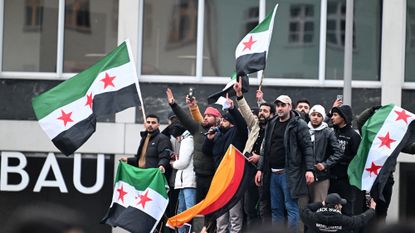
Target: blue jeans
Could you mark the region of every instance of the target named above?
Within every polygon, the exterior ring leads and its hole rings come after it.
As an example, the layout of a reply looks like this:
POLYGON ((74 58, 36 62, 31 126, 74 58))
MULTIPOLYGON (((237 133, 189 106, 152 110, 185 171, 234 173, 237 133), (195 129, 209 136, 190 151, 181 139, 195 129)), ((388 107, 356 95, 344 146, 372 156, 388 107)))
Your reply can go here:
POLYGON ((288 224, 288 228, 293 232, 298 232, 299 216, 299 208, 297 200, 292 198, 288 188, 287 181, 287 174, 285 173, 279 174, 275 173, 271 173, 270 186, 271 204, 272 222, 275 224, 279 224, 283 225, 285 221, 285 209, 287 210, 288 224))
MULTIPOLYGON (((196 204, 196 188, 182 188, 184 189, 180 189, 180 190, 178 198, 178 213, 180 213, 188 209, 196 204)), ((179 233, 183 233, 188 231, 188 226, 184 226, 178 229, 178 231, 179 233)))

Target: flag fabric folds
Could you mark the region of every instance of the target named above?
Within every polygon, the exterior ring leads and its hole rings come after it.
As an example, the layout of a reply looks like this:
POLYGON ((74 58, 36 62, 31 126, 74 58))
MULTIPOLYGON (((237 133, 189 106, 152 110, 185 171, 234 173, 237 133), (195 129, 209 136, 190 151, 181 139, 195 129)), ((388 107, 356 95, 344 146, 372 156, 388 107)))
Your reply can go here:
POLYGON ((111 205, 106 215, 101 222, 109 225, 113 227, 121 227, 133 233, 148 233, 153 232, 163 215, 168 204, 168 197, 167 193, 168 185, 165 177, 158 168, 153 168, 143 169, 132 166, 124 162, 120 162, 118 168, 116 176, 112 201, 111 205))
MULTIPOLYGON (((208 104, 211 104, 216 103, 217 100, 221 97, 225 97, 227 93, 228 95, 229 93, 229 97, 235 96, 236 94, 233 88, 233 86, 237 81, 238 83, 239 78, 236 73, 237 72, 233 72, 230 80, 224 88, 220 91, 216 93, 212 94, 208 97, 208 104)), ((246 93, 247 91, 248 93, 249 85, 249 78, 246 76, 242 76, 242 92, 246 93)))
POLYGON ((415 121, 415 115, 397 106, 390 104, 382 107, 373 114, 365 123, 362 128, 362 139, 356 155, 349 165, 348 172, 350 184, 355 186, 362 190, 370 191, 373 197, 383 197, 382 192, 390 173, 394 171, 398 155, 405 146, 410 143, 409 139, 414 136, 413 133, 415 121))
POLYGON ((138 97, 139 89, 135 65, 132 59, 128 42, 123 42, 122 44, 89 68, 36 97, 32 101, 33 109, 41 127, 59 150, 66 155, 70 155, 86 142, 91 135, 95 132, 96 124, 96 116, 103 116, 116 113, 130 107, 138 106, 140 102, 138 97))
POLYGON ((238 76, 242 75, 246 75, 257 71, 265 69, 267 55, 269 46, 271 39, 273 28, 275 16, 278 7, 278 3, 269 15, 243 38, 237 46, 235 51, 236 65, 236 71, 238 76))
POLYGON ((167 226, 173 228, 177 228, 192 220, 193 217, 199 214, 205 215, 210 214, 215 218, 222 215, 234 206, 243 196, 249 182, 253 178, 255 170, 254 166, 247 161, 240 151, 239 151, 232 145, 230 145, 219 166, 215 174, 205 199, 200 202, 199 203, 183 212, 168 219, 167 226))

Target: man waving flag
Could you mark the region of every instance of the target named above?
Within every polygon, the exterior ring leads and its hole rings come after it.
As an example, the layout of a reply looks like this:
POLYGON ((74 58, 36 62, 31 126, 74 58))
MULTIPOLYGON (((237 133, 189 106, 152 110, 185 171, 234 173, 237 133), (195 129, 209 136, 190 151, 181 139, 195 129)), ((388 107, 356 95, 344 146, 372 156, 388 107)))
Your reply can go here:
POLYGON ((415 121, 415 115, 412 113, 392 104, 388 104, 378 109, 365 123, 362 128, 362 139, 356 155, 349 165, 348 172, 350 183, 362 190, 371 191, 373 198, 382 197, 383 188, 391 172, 393 172, 397 161, 397 157, 402 150, 404 148, 413 142, 415 121))
POLYGON ((271 39, 272 34, 275 15, 278 7, 278 3, 272 12, 259 24, 243 38, 241 42, 237 45, 235 53, 236 63, 236 71, 238 76, 242 76, 265 69, 266 60, 269 46, 271 39))
POLYGON ((137 76, 128 43, 124 41, 121 45, 89 68, 51 89, 34 98, 32 102, 33 109, 41 127, 59 150, 66 155, 70 155, 80 147, 95 132, 96 122, 96 116, 103 116, 116 113, 130 107, 139 106, 139 93, 141 97, 138 84, 137 76))

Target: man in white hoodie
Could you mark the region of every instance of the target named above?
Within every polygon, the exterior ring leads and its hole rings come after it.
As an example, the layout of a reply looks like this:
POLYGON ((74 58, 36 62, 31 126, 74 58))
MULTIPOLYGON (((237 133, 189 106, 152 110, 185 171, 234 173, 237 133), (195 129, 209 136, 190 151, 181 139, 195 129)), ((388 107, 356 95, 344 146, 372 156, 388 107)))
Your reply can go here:
POLYGON ((309 185, 310 198, 311 202, 321 202, 326 199, 330 183, 329 174, 329 168, 335 164, 340 160, 342 155, 338 141, 333 130, 324 122, 324 118, 326 115, 324 107, 320 105, 315 105, 309 110, 310 121, 308 125, 311 137, 313 148, 315 165, 315 182, 309 185))

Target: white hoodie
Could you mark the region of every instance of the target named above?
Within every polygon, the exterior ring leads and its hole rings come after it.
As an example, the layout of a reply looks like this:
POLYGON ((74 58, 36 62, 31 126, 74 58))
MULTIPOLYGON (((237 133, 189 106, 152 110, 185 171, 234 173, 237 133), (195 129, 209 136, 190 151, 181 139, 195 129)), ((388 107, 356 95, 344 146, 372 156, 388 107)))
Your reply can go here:
POLYGON ((196 178, 194 170, 193 162, 194 146, 193 136, 191 135, 189 131, 185 131, 180 137, 180 143, 178 153, 179 151, 178 159, 172 165, 174 169, 177 169, 175 180, 175 189, 190 188, 196 188, 196 178))

